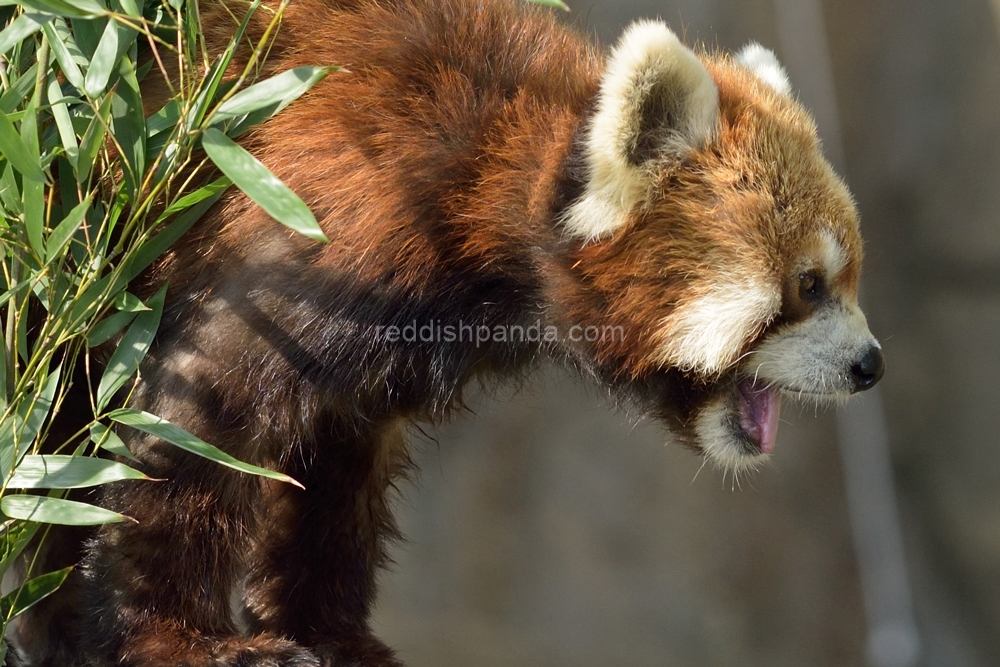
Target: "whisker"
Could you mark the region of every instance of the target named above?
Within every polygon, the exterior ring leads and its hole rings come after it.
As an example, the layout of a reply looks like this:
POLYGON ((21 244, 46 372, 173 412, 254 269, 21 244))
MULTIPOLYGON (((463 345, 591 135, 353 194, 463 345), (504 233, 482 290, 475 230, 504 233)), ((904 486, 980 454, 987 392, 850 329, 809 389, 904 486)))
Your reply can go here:
POLYGON ((696 472, 692 480, 691 481, 691 485, 693 485, 704 468, 708 462, 708 458, 703 456, 703 460, 701 465, 696 472))

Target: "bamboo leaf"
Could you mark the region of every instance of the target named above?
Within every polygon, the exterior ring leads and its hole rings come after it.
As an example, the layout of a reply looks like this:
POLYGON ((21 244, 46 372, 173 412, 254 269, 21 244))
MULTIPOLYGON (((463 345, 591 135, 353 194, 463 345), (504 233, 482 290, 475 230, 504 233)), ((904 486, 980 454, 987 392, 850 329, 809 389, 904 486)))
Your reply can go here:
POLYGON ((117 462, 93 457, 61 455, 26 455, 16 469, 8 483, 8 488, 23 489, 65 489, 84 488, 124 480, 145 480, 149 478, 141 472, 117 462))
POLYGON ((110 412, 108 416, 114 421, 131 427, 164 440, 184 450, 236 470, 292 484, 301 488, 301 484, 289 476, 240 461, 223 451, 207 443, 181 428, 159 417, 145 412, 129 409, 121 409, 110 412))
POLYGON ((40 525, 36 523, 17 520, 9 520, 4 523, 3 530, 3 551, 0 560, 0 570, 5 572, 12 562, 23 552, 39 529, 40 525))
POLYGON ((45 420, 48 416, 60 382, 62 366, 58 365, 48 376, 38 392, 34 403, 27 401, 23 404, 24 428, 20 434, 18 446, 19 452, 26 451, 27 447, 35 438, 39 432, 45 420))
POLYGON ((329 242, 320 228, 313 214, 298 196, 267 169, 262 163, 216 128, 209 128, 203 133, 202 142, 205 151, 218 168, 271 217, 297 232, 317 241, 329 242))
POLYGON ((0 472, 5 480, 10 474, 16 462, 27 450, 37 435, 49 414, 58 387, 62 368, 60 364, 35 391, 22 399, 13 415, 0 424, 0 472))
MULTIPOLYGON (((79 91, 84 90, 84 77, 76 57, 83 58, 75 44, 69 32, 61 20, 43 25, 43 29, 49 42, 52 51, 67 81, 79 91), (76 50, 78 55, 74 56, 71 47, 76 50)), ((52 98, 50 94, 50 103, 52 103, 52 98)))
POLYGON ((118 57, 120 32, 118 24, 114 21, 108 21, 93 56, 84 81, 84 90, 90 98, 95 99, 101 95, 107 87, 112 72, 118 57))
MULTIPOLYGON (((45 221, 45 183, 44 178, 40 181, 26 178, 22 185, 23 217, 30 245, 39 258, 43 257, 45 251, 43 240, 45 221)), ((20 134, 25 146, 32 156, 40 156, 37 128, 36 109, 35 99, 26 106, 25 115, 21 122, 21 129, 20 134)))
POLYGON ((159 219, 162 220, 170 216, 193 206, 211 197, 216 197, 233 183, 228 177, 222 177, 180 198, 166 209, 161 215, 159 219))
POLYGON ((102 423, 95 423, 90 430, 90 434, 91 440, 101 448, 109 452, 137 462, 136 458, 130 451, 120 437, 113 431, 102 423))
POLYGON ((570 11, 570 8, 561 0, 525 0, 530 3, 562 9, 566 11, 570 11))
POLYGON ((26 72, 22 73, 6 92, 0 98, 0 111, 7 114, 14 112, 24 99, 26 95, 31 92, 34 86, 37 69, 37 64, 33 64, 26 72))
POLYGON ((137 197, 145 167, 145 149, 146 129, 138 83, 130 58, 122 58, 119 68, 120 81, 114 90, 111 109, 112 127, 117 144, 121 147, 122 154, 125 164, 126 189, 137 197))
MULTIPOLYGON (((189 106, 189 111, 185 120, 186 128, 193 128, 200 127, 210 105, 216 98, 216 94, 234 55, 237 45, 241 43, 247 27, 252 17, 260 5, 262 0, 253 0, 235 33, 220 57, 214 62, 202 80, 200 92, 189 106)), ((185 12, 185 27, 189 34, 190 43, 195 43, 199 28, 197 24, 195 12, 185 12)))
MULTIPOLYGON (((106 294, 113 294, 124 287, 124 281, 114 273, 110 273, 91 284, 82 294, 74 296, 69 320, 79 326, 86 324, 87 319, 92 316, 103 307, 103 299, 106 294)), ((93 255, 89 255, 89 249, 86 259, 93 261, 93 255)))
POLYGON ((180 117, 180 106, 176 99, 173 99, 146 120, 147 137, 151 137, 161 132, 172 129, 176 124, 180 117))
POLYGON ((103 143, 108 126, 112 100, 112 95, 107 95, 101 102, 95 114, 82 137, 75 175, 78 183, 83 183, 88 179, 95 160, 103 143))
POLYGON ((133 0, 119 0, 118 3, 124 12, 130 16, 138 18, 142 13, 140 6, 133 0))
POLYGON ((40 11, 73 18, 88 18, 100 16, 107 14, 107 9, 95 0, 17 0, 22 4, 40 11))
POLYGON ((0 618, 9 619, 16 617, 56 591, 63 583, 74 568, 70 566, 61 570, 50 572, 25 582, 19 587, 7 595, 0 599, 0 618))
POLYGON ((70 22, 72 29, 72 33, 77 45, 85 59, 89 60, 93 57, 109 19, 105 18, 89 19, 72 18, 70 22))
POLYGON ((8 160, 12 166, 28 180, 41 183, 45 183, 45 177, 41 167, 38 153, 31 151, 11 122, 6 113, 0 113, 0 151, 8 160))
POLYGON ((32 12, 22 14, 0 32, 0 53, 7 53, 15 46, 50 22, 55 17, 50 14, 45 14, 32 12))
POLYGON ((117 295, 115 302, 115 307, 121 311, 137 313, 144 311, 149 311, 152 309, 147 306, 136 296, 126 291, 123 291, 117 295))
POLYGON ((116 392, 135 374, 153 339, 161 317, 166 290, 164 285, 147 303, 151 310, 138 314, 116 348, 103 374, 98 387, 96 403, 98 411, 104 410, 116 392))
POLYGON ((150 265, 198 221, 203 214, 222 196, 225 188, 221 188, 179 215, 170 225, 144 244, 127 262, 122 278, 127 282, 135 278, 146 268, 150 265))
POLYGON ((79 152, 79 148, 71 117, 66 104, 62 99, 62 92, 58 81, 55 76, 50 75, 47 93, 50 107, 65 154, 66 159, 75 166, 79 152))
POLYGON ((110 315, 100 322, 93 326, 87 334, 87 344, 91 347, 95 347, 104 343, 119 333, 135 319, 136 312, 125 311, 114 313, 110 315))
POLYGON ((46 244, 45 256, 47 262, 56 257, 70 240, 82 223, 91 204, 91 200, 88 196, 85 200, 72 209, 50 234, 46 244))
POLYGON ((282 109, 304 93, 328 75, 332 68, 324 67, 303 66, 288 70, 268 79, 256 83, 237 93, 218 108, 212 119, 213 123, 251 113, 269 107, 274 107, 272 114, 282 109))
POLYGON ((4 168, 2 176, 0 176, 0 199, 8 211, 15 215, 19 215, 23 210, 23 203, 21 199, 20 191, 15 178, 13 168, 8 161, 4 168))
POLYGON ((44 523, 80 526, 97 525, 120 522, 129 518, 124 515, 92 505, 80 502, 51 497, 15 494, 6 496, 0 500, 0 509, 6 517, 44 523))

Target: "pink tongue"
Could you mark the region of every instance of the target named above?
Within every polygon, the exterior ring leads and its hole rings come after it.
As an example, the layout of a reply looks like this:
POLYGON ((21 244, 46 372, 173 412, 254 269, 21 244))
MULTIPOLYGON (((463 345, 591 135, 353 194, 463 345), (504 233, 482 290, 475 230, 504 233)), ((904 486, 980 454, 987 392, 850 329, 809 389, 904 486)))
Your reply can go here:
POLYGON ((774 450, 777 434, 780 411, 780 393, 774 387, 758 387, 750 380, 743 380, 738 383, 739 403, 739 420, 741 428, 757 445, 763 454, 769 454, 774 450))

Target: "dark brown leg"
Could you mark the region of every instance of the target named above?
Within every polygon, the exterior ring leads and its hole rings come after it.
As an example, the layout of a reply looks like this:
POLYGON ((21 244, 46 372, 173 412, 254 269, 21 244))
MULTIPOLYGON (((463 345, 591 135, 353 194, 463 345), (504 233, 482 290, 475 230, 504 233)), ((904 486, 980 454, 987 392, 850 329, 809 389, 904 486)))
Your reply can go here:
POLYGON ((288 636, 316 650, 328 667, 387 667, 400 665, 389 649, 372 636, 367 623, 375 592, 375 576, 385 559, 385 542, 397 533, 387 503, 387 489, 404 470, 407 462, 402 431, 395 425, 388 425, 367 436, 337 436, 317 447, 312 461, 292 471, 304 484, 307 490, 275 489, 281 496, 274 504, 260 549, 254 554, 247 583, 247 616, 251 628, 288 636))
MULTIPOLYGON (((13 622, 12 631, 7 632, 12 648, 8 653, 7 664, 11 667, 19 666, 18 656, 25 658, 25 663, 38 667, 73 667, 82 663, 79 653, 78 638, 81 628, 81 577, 78 568, 64 582, 57 593, 41 601, 13 622)), ((29 548, 19 559, 19 570, 24 571, 30 562, 34 561, 33 576, 80 564, 82 547, 87 531, 77 528, 54 526, 49 531, 40 547, 29 548)))
MULTIPOLYGON (((259 529, 264 486, 260 477, 237 472, 188 453, 154 438, 122 431, 127 443, 142 462, 140 468, 156 481, 122 483, 106 486, 99 504, 136 519, 102 527, 87 548, 84 571, 88 618, 85 653, 95 667, 320 667, 315 653, 275 633, 244 636, 236 626, 230 606, 231 592, 243 573, 259 529)), ((158 350, 161 362, 146 369, 135 405, 174 422, 244 461, 273 466, 273 453, 255 435, 253 417, 257 411, 225 394, 232 384, 218 381, 220 374, 210 359, 166 341, 158 350)))
POLYGON ((95 665, 169 667, 317 667, 320 663, 313 653, 284 638, 267 635, 244 637, 237 631, 230 610, 230 594, 249 547, 256 523, 253 515, 259 495, 260 480, 185 456, 182 464, 172 468, 169 481, 122 485, 106 495, 105 504, 138 520, 104 527, 90 546, 85 573, 92 610, 88 654, 95 665))

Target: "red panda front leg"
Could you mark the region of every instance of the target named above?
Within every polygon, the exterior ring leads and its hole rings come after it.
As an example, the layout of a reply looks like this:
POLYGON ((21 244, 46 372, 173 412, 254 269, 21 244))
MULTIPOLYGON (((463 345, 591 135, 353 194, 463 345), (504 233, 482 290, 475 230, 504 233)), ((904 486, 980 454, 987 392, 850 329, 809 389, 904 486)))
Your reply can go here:
POLYGON ((281 636, 265 633, 244 637, 232 619, 230 597, 250 546, 260 485, 259 480, 186 455, 170 469, 155 464, 149 471, 162 476, 166 481, 119 485, 105 493, 102 504, 134 517, 138 523, 126 522, 103 528, 89 546, 85 572, 89 594, 91 621, 83 641, 90 666, 172 667, 320 667, 321 661, 312 651, 281 636))
POLYGON ((323 442, 317 443, 302 463, 286 471, 304 483, 305 491, 285 485, 271 484, 268 490, 268 518, 255 552, 251 557, 246 585, 246 622, 251 631, 287 636, 311 648, 322 658, 324 667, 399 667, 392 651, 373 636, 368 625, 378 569, 384 565, 386 541, 397 536, 386 493, 395 478, 404 472, 408 462, 402 431, 394 421, 365 433, 358 433, 355 426, 343 427, 333 426, 323 442))
MULTIPOLYGON (((89 620, 81 637, 86 664, 101 667, 317 667, 322 664, 316 653, 280 634, 243 635, 232 613, 232 595, 242 577, 267 513, 263 479, 239 472, 181 450, 158 439, 131 431, 122 433, 146 474, 158 481, 125 482, 104 487, 99 504, 135 519, 102 527, 88 545, 83 566, 89 620)), ((148 358, 133 406, 157 414, 242 459, 263 464, 275 458, 265 444, 254 438, 247 410, 223 393, 229 386, 214 379, 220 376, 215 360, 190 346, 191 336, 165 332, 154 357, 148 358)))

